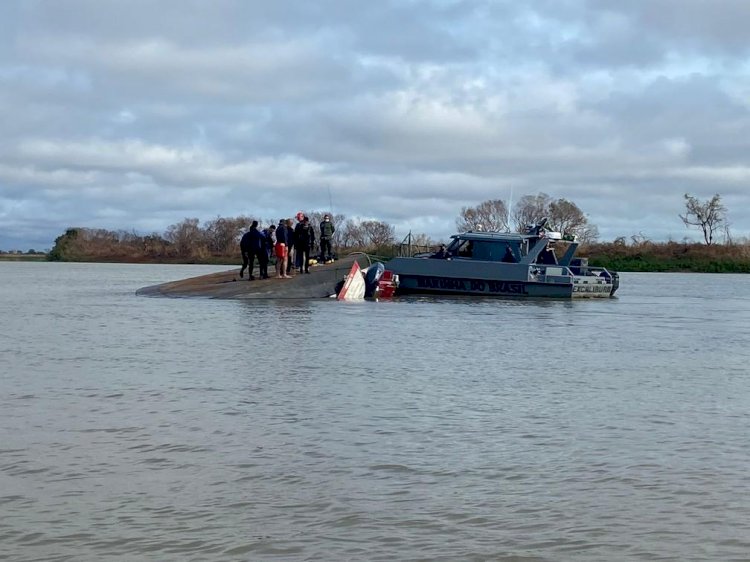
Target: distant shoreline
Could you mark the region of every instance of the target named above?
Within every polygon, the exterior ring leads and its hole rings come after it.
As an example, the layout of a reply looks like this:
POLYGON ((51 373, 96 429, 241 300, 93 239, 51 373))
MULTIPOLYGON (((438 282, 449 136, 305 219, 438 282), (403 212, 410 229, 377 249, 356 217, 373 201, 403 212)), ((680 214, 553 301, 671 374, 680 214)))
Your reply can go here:
POLYGON ((48 258, 47 254, 0 254, 0 261, 47 261, 48 258))
MULTIPOLYGON (((604 267, 612 271, 625 272, 701 273, 750 273, 750 260, 741 256, 736 259, 714 256, 668 256, 651 255, 645 252, 634 255, 624 256, 605 255, 606 253, 591 252, 588 255, 591 266, 604 267)), ((131 258, 121 256, 113 256, 67 260, 49 260, 48 255, 42 254, 27 255, 23 254, 1 254, 0 262, 26 262, 63 261, 69 263, 109 263, 165 265, 208 265, 234 267, 238 267, 242 264, 238 257, 216 256, 205 258, 188 258, 150 259, 143 256, 135 256, 131 258)))

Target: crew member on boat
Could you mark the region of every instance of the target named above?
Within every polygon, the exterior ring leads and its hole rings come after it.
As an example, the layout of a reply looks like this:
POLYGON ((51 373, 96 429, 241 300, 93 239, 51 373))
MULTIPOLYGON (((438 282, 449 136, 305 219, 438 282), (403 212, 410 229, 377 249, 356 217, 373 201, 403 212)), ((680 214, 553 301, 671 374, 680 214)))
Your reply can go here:
POLYGON ((447 251, 446 246, 445 244, 441 244, 437 252, 436 252, 431 256, 429 257, 436 259, 446 259, 450 257, 450 252, 447 251))

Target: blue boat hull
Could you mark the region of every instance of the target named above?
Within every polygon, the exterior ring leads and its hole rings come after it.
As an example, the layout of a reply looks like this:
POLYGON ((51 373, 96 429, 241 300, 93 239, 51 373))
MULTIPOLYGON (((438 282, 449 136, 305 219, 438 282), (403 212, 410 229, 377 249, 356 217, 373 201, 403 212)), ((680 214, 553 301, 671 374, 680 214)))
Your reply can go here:
MULTIPOLYGON (((399 274, 399 283, 397 294, 428 294, 506 297, 568 298, 573 297, 573 284, 560 284, 529 282, 447 277, 399 274)), ((609 296, 609 289, 606 293, 600 296, 609 296)))

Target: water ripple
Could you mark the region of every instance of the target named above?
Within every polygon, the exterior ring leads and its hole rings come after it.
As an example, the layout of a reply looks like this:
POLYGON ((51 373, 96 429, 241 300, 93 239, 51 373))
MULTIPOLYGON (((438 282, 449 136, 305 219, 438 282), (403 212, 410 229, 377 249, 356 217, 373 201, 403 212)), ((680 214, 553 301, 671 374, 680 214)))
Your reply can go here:
POLYGON ((594 303, 533 302, 423 298, 342 308, 331 302, 257 303, 135 298, 135 288, 207 269, 79 264, 0 264, 8 289, 0 295, 5 331, 14 337, 0 355, 7 368, 0 376, 0 544, 0 560, 319 560, 456 561, 743 560, 750 551, 750 504, 746 428, 750 413, 747 348, 750 280, 742 276, 668 276, 624 275, 619 299, 594 303))

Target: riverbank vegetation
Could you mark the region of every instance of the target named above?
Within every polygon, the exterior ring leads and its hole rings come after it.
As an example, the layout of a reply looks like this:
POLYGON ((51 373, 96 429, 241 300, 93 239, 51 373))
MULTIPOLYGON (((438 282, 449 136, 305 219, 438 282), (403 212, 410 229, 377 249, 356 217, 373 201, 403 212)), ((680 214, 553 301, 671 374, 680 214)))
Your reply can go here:
MULTIPOLYGON (((189 218, 168 227, 164 234, 154 233, 142 235, 135 232, 85 228, 70 228, 55 240, 55 244, 48 256, 51 261, 85 261, 139 263, 180 263, 229 264, 241 263, 239 251, 239 239, 249 228, 253 220, 259 220, 262 227, 269 227, 275 221, 261 220, 246 216, 230 218, 219 217, 203 224, 196 218, 189 218)), ((395 228, 385 222, 373 220, 349 219, 342 215, 334 215, 333 220, 337 227, 332 244, 340 254, 361 251, 376 255, 391 257, 396 243, 395 228)), ((415 243, 427 248, 432 246, 433 242, 423 235, 415 236, 415 243)), ((307 213, 313 225, 319 225, 324 212, 307 213)))
MULTIPOLYGON (((207 235, 215 231, 211 228, 202 228, 192 219, 186 219, 177 230, 188 229, 179 238, 154 235, 141 236, 134 233, 80 228, 69 229, 56 240, 55 246, 48 256, 50 260, 138 263, 174 263, 239 264, 240 260, 237 241, 233 238, 221 242, 222 237, 214 238, 207 235)), ((685 241, 653 242, 634 235, 630 241, 621 238, 611 242, 591 242, 582 245, 578 255, 588 256, 590 264, 618 271, 750 273, 750 242, 744 241, 709 245, 685 241)), ((387 258, 407 252, 407 245, 396 242, 393 228, 384 223, 360 225, 361 231, 355 238, 349 233, 339 238, 340 242, 336 247, 340 254, 361 251, 387 258)), ((433 249, 435 243, 424 235, 412 235, 410 242, 412 251, 433 249)), ((219 219, 229 223, 237 219, 219 219)), ((8 256, 22 259, 28 256, 8 256)), ((355 220, 351 226, 359 225, 355 220)))
POLYGON ((47 253, 31 249, 25 252, 19 250, 15 251, 0 251, 0 261, 45 261, 48 257, 47 253))
POLYGON ((589 264, 602 267, 616 271, 647 272, 699 272, 722 273, 750 273, 750 243, 703 244, 687 242, 674 242, 658 243, 647 241, 636 241, 630 244, 619 239, 610 243, 596 243, 585 246, 580 253, 589 257, 589 264))
MULTIPOLYGON (((600 242, 597 228, 576 204, 565 199, 554 199, 543 193, 521 196, 510 211, 504 200, 488 200, 474 207, 462 207, 455 224, 460 231, 476 229, 503 231, 512 230, 523 231, 526 225, 536 224, 543 218, 547 219, 547 229, 574 236, 582 244, 578 255, 587 256, 591 265, 606 267, 615 271, 672 271, 685 272, 750 273, 750 240, 735 241, 729 234, 726 211, 718 194, 704 202, 685 194, 685 214, 679 215, 687 227, 697 227, 703 232, 705 244, 685 241, 652 242, 642 235, 619 238, 611 242, 600 242), (723 241, 718 243, 716 234, 724 232, 723 241)), ((54 247, 47 256, 52 261, 91 261, 100 262, 240 264, 239 239, 255 219, 265 228, 277 221, 256 219, 250 215, 231 218, 218 217, 203 224, 196 218, 189 218, 168 227, 164 233, 139 234, 135 232, 85 228, 70 228, 56 239, 54 247)), ((338 213, 332 219, 337 228, 332 245, 340 255, 360 251, 386 259, 394 256, 434 250, 441 241, 430 239, 427 235, 410 233, 400 243, 391 224, 376 220, 350 219, 338 213)), ((309 212, 308 216, 317 230, 324 212, 309 212)))

